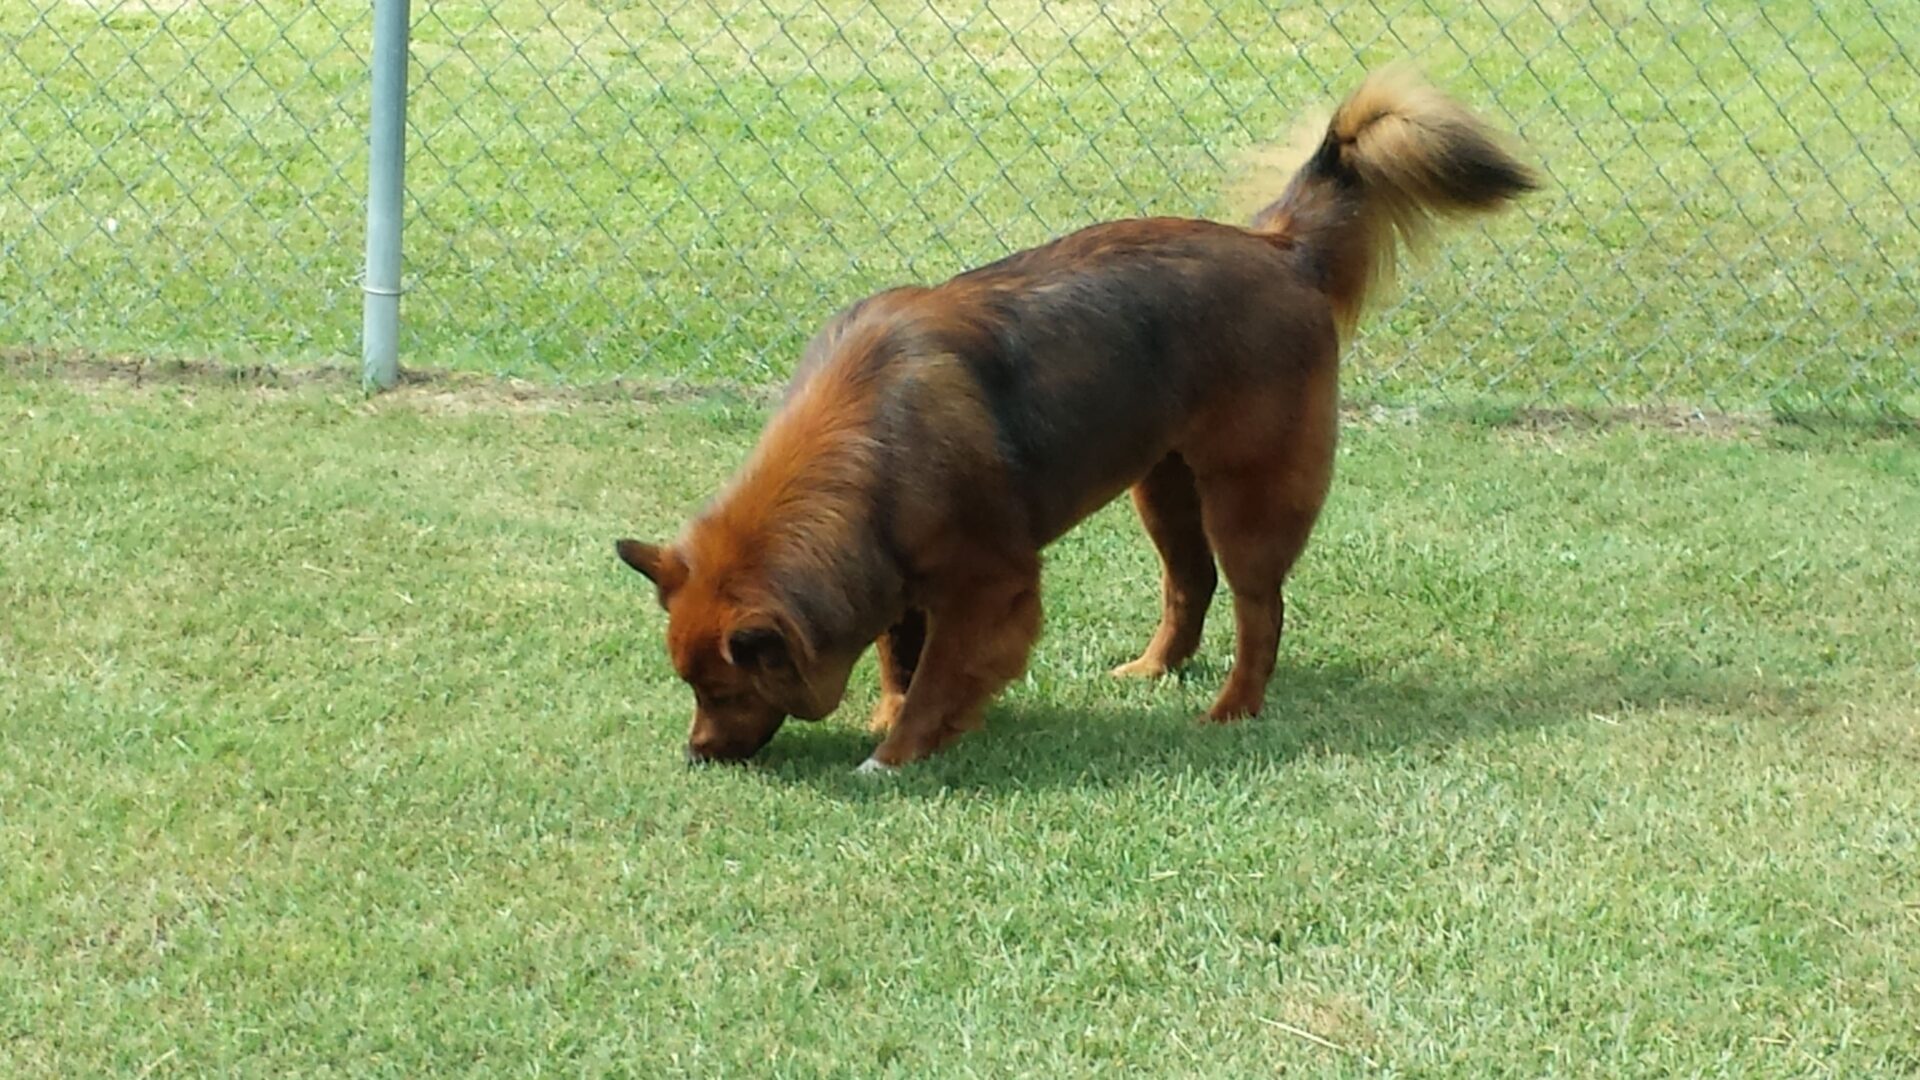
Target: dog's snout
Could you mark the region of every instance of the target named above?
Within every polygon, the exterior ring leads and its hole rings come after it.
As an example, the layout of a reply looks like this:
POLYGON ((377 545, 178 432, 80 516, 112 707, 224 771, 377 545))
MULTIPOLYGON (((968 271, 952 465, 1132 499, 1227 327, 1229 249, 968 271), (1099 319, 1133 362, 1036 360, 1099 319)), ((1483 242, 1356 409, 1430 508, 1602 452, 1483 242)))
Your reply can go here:
POLYGON ((701 732, 690 737, 684 749, 684 759, 689 766, 702 765, 737 760, 742 756, 727 738, 713 732, 701 732))

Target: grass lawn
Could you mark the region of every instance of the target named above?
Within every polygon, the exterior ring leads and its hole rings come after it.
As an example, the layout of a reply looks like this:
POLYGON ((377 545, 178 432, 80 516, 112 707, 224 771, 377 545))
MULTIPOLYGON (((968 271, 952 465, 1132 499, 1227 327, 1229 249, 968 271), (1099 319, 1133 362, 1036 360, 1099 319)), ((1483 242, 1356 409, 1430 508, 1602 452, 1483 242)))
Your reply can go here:
MULTIPOLYGON (((1365 67, 1412 56, 1443 85, 1517 134, 1550 183, 1511 217, 1455 236, 1397 306, 1376 318, 1353 363, 1355 392, 1396 400, 1475 397, 1892 408, 1920 414, 1920 290, 1911 253, 1920 249, 1920 7, 1830 0, 1721 5, 1665 0, 1457 0, 1279 5, 1251 0, 1156 5, 1137 0, 442 0, 414 5, 405 341, 409 362, 591 382, 616 373, 756 381, 786 370, 827 311, 884 285, 937 279, 1095 220, 1143 213, 1228 214, 1235 159, 1352 87, 1365 67)), ((358 356, 370 6, 361 0, 0 0, 0 343, 154 354, 337 363, 358 356)))
POLYGON ((1030 674, 992 712, 988 730, 935 761, 879 783, 857 778, 871 671, 840 717, 787 729, 752 767, 687 770, 678 757, 690 700, 667 669, 651 594, 610 555, 616 534, 665 534, 738 459, 761 418, 754 404, 717 397, 645 404, 429 382, 369 402, 341 383, 54 376, 16 365, 0 371, 0 1075, 1081 1075, 1894 1076, 1920 1073, 1920 440, 1764 426, 1677 433, 1655 425, 1508 424, 1386 414, 1350 426, 1328 515, 1295 582, 1282 667, 1262 718, 1227 730, 1194 725, 1224 669, 1228 621, 1217 607, 1205 659, 1183 684, 1114 684, 1102 674, 1145 641, 1157 596, 1150 549, 1120 506, 1058 544, 1049 563, 1049 627, 1030 674))

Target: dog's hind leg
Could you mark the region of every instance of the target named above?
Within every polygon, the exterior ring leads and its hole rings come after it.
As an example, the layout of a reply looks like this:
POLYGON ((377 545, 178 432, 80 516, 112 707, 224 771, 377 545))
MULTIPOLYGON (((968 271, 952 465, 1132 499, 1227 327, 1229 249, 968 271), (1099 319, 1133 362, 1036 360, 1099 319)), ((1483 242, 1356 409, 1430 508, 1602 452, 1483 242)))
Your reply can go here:
POLYGON ((926 636, 926 617, 924 612, 915 609, 909 611, 876 642, 881 688, 881 696, 869 722, 869 731, 883 736, 890 731, 903 704, 919 661, 926 636))
POLYGON ((1236 625, 1235 664, 1207 718, 1223 723, 1259 713, 1275 665, 1285 617, 1283 587, 1290 570, 1305 548, 1331 483, 1337 434, 1337 390, 1331 365, 1265 409, 1250 408, 1245 415, 1275 417, 1265 423, 1227 430, 1205 459, 1194 461, 1205 529, 1233 596, 1236 625))
POLYGON ((1324 484, 1303 491, 1283 478, 1257 473, 1208 478, 1202 485, 1207 530, 1232 594, 1236 626, 1235 661, 1226 683, 1207 717, 1221 723, 1259 713, 1275 664, 1285 616, 1283 588, 1286 577, 1306 544, 1324 496, 1324 484))
POLYGON ((1192 471, 1177 452, 1160 461, 1132 490, 1133 503, 1158 552, 1163 569, 1162 608, 1159 625, 1141 657, 1113 669, 1115 677, 1160 677, 1188 661, 1199 646, 1209 603, 1218 584, 1214 558, 1203 523, 1200 498, 1192 471))

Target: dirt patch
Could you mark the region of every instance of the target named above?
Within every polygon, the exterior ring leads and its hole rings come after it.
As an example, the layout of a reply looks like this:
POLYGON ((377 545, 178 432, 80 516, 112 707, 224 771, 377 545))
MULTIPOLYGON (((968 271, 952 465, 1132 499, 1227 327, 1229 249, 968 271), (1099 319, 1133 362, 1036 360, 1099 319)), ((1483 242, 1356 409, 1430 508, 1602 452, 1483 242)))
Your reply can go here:
POLYGON ((696 383, 675 379, 618 379, 581 385, 541 382, 466 372, 402 369, 399 386, 379 394, 364 389, 358 371, 350 366, 245 364, 193 358, 150 358, 135 355, 27 347, 0 347, 0 367, 17 374, 58 380, 75 386, 162 387, 200 386, 251 389, 267 393, 312 388, 367 395, 371 401, 453 414, 493 410, 548 410, 580 402, 666 404, 729 400, 758 407, 777 401, 781 387, 746 383, 696 383))
MULTIPOLYGON (((1896 434, 1920 434, 1920 419, 1882 415, 1785 418, 1766 413, 1707 410, 1682 406, 1619 406, 1600 408, 1544 406, 1491 410, 1470 406, 1421 407, 1355 403, 1342 410, 1345 423, 1360 428, 1390 428, 1434 422, 1461 422, 1547 437, 1619 427, 1658 429, 1683 435, 1727 439, 1746 438, 1785 426, 1860 428, 1896 434)), ((402 407, 449 415, 491 411, 547 411, 590 403, 667 405, 671 404, 726 403, 761 409, 778 401, 783 387, 775 384, 623 378, 588 384, 550 383, 464 372, 403 370, 399 387, 368 397, 380 407, 402 407)), ((136 387, 220 386, 258 389, 265 394, 315 387, 353 394, 364 393, 357 369, 347 366, 242 364, 191 358, 156 359, 131 355, 26 347, 0 347, 0 366, 15 374, 57 379, 79 387, 110 384, 136 387)))
POLYGON ((1598 410, 1557 407, 1536 407, 1517 410, 1501 425, 1541 433, 1589 431, 1621 426, 1662 429, 1690 435, 1723 438, 1745 437, 1777 422, 1765 414, 1716 412, 1681 406, 1621 406, 1598 410))
POLYGON ((288 388, 314 384, 351 386, 350 374, 345 368, 235 364, 195 359, 158 359, 134 355, 33 347, 0 347, 0 363, 16 374, 51 378, 76 384, 107 383, 140 386, 149 384, 170 385, 210 384, 288 388))

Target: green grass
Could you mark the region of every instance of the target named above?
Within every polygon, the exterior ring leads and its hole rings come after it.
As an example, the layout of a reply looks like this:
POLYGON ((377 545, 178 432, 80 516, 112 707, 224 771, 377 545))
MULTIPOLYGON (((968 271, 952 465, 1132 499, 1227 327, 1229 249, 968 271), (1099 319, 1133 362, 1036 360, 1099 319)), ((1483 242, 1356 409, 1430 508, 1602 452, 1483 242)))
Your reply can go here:
MULTIPOLYGON (((415 10, 406 350, 411 363, 594 381, 615 373, 758 382, 791 366, 801 342, 831 309, 884 285, 938 278, 1087 222, 1134 213, 1215 213, 1239 153, 1283 136, 1298 113, 1350 88, 1365 66, 1412 55, 1457 94, 1517 131, 1552 181, 1520 214, 1454 238, 1398 305, 1374 319, 1355 362, 1355 390, 1388 399, 1619 400, 1920 410, 1920 303, 1910 253, 1920 247, 1920 77, 1915 13, 1898 4, 1788 0, 1720 9, 1693 1, 1437 0, 1288 7, 1238 0, 1206 4, 770 0, 752 3, 492 0, 425 4, 415 10)), ((0 0, 0 165, 0 343, 271 361, 350 361, 357 351, 368 13, 365 3, 0 0)))
POLYGON ((3 1075, 1021 1075, 1899 1076, 1920 1073, 1920 583, 1920 441, 1766 426, 1684 436, 1646 426, 1523 426, 1387 417, 1350 426, 1328 515, 1295 581, 1281 669, 1262 719, 1225 730, 1193 724, 1222 676, 1228 630, 1218 608, 1203 661, 1184 683, 1118 685, 1101 674, 1145 641, 1157 595, 1150 549, 1120 506, 1055 547, 1047 571, 1049 624, 1031 673, 954 752, 879 784, 858 779, 871 670, 840 717, 788 729, 752 767, 687 771, 678 758, 690 701, 667 668, 651 594, 610 555, 616 534, 664 535, 738 460, 761 415, 726 397, 654 405, 428 383, 369 401, 337 384, 52 378, 15 367, 0 375, 0 1071, 3 1075))

